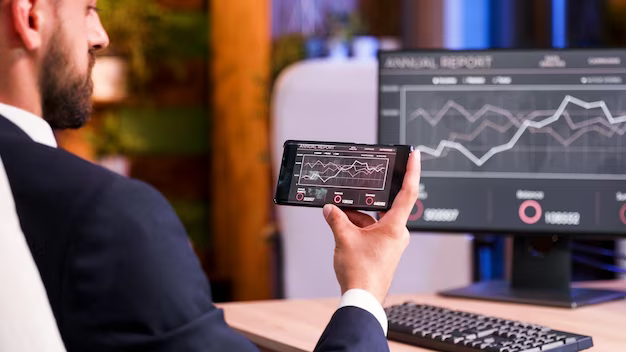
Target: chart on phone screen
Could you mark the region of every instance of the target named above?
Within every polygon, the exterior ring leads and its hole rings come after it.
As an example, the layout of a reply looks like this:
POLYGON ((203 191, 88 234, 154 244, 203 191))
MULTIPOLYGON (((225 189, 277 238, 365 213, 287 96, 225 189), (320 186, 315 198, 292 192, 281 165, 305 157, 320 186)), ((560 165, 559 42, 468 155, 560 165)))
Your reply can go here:
POLYGON ((302 186, 331 186, 337 188, 347 188, 371 190, 384 190, 389 163, 389 158, 334 156, 312 155, 303 155, 301 173, 300 171, 298 184, 302 186))

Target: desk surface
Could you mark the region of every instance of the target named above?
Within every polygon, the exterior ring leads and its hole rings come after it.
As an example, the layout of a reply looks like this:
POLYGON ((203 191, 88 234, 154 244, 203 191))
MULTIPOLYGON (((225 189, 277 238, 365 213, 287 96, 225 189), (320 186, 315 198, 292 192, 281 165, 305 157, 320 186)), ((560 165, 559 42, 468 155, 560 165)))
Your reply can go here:
MULTIPOLYGON (((472 300, 443 298, 435 295, 417 295, 394 295, 387 298, 385 306, 401 303, 410 299, 419 303, 443 306, 453 309, 466 311, 540 324, 559 330, 592 336, 595 347, 589 351, 610 352, 626 350, 626 300, 579 308, 575 310, 472 300)), ((224 309, 227 322, 235 329, 241 332, 261 348, 271 351, 288 352, 312 351, 318 339, 338 305, 338 299, 315 299, 311 300, 293 300, 250 302, 219 304, 224 309)), ((395 342, 390 342, 391 352, 423 351, 427 350, 395 342)), ((584 286, 595 286, 626 290, 626 281, 613 282, 584 286)))

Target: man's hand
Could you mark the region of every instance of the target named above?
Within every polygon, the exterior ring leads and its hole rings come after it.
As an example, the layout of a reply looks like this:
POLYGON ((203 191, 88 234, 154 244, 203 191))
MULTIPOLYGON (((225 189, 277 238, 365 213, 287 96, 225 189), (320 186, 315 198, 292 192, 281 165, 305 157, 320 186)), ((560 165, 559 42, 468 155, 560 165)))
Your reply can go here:
POLYGON ((419 151, 414 151, 409 158, 402 188, 395 199, 391 208, 379 221, 366 214, 355 211, 344 211, 333 205, 326 205, 322 211, 333 232, 336 244, 334 256, 334 269, 343 294, 350 289, 363 289, 374 295, 378 300, 382 304, 391 284, 393 276, 399 261, 409 242, 410 236, 406 226, 408 218, 418 197, 420 182, 420 155, 419 151))

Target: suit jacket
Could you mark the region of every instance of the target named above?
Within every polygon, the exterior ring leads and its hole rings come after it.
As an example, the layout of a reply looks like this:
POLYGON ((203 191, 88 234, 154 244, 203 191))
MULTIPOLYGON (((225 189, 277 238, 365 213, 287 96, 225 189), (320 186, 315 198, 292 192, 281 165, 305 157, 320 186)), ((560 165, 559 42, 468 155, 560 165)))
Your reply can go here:
MULTIPOLYGON (((145 183, 122 177, 78 158, 60 149, 51 148, 33 141, 20 129, 5 118, 0 117, 0 155, 4 163, 15 201, 20 224, 46 289, 49 301, 68 352, 149 351, 162 352, 229 351, 256 351, 255 347, 225 323, 222 311, 213 305, 209 284, 189 243, 184 229, 173 210, 161 194, 145 183)), ((315 349, 321 351, 388 351, 386 339, 378 321, 367 311, 354 307, 343 307, 335 313, 315 349)))

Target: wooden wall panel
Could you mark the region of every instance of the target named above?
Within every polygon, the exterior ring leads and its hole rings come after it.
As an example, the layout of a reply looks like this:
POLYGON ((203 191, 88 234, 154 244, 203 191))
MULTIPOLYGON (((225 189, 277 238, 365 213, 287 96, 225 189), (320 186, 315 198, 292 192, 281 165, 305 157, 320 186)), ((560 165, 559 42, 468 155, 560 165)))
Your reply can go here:
POLYGON ((443 1, 417 1, 405 0, 403 8, 403 39, 405 48, 444 48, 444 16, 443 1))
POLYGON ((212 56, 210 60, 211 67, 213 115, 212 149, 213 171, 212 183, 213 225, 217 275, 232 279, 234 300, 266 299, 271 297, 271 281, 267 232, 270 216, 271 183, 268 144, 268 87, 270 67, 270 0, 238 0, 234 1, 212 0, 210 6, 212 56))

